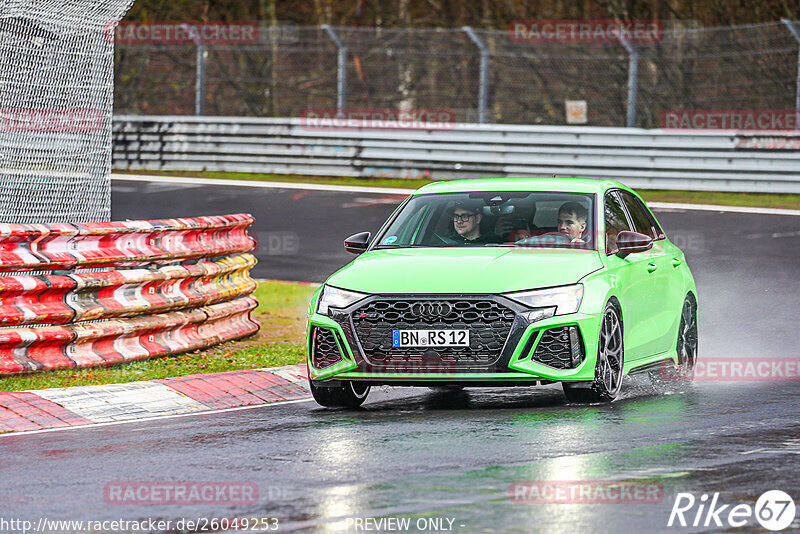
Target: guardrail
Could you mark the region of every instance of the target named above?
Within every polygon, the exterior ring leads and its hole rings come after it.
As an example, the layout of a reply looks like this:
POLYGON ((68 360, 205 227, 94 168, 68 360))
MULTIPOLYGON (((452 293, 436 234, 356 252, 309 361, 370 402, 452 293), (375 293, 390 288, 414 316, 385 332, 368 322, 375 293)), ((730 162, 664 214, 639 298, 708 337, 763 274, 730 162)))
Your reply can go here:
POLYGON ((250 215, 233 215, 161 220, 90 223, 66 223, 25 225, 21 224, 0 224, 0 271, 48 270, 111 266, 137 266, 155 263, 172 263, 185 260, 226 255, 251 250, 255 242, 246 234, 246 229, 254 220, 250 215))
POLYGON ((309 127, 303 118, 285 118, 145 116, 122 116, 114 118, 113 133, 114 141, 113 166, 118 169, 151 170, 223 171, 367 177, 390 177, 446 179, 478 177, 550 175, 617 179, 633 187, 647 188, 755 192, 800 193, 800 132, 673 131, 620 128, 454 124, 445 129, 377 128, 333 128, 309 127))
POLYGON ((47 270, 104 266, 133 267, 90 272, 2 275, 0 284, 0 374, 103 365, 194 350, 256 333, 260 325, 249 317, 257 302, 251 295, 257 285, 248 274, 257 261, 249 252, 256 244, 246 233, 254 218, 245 214, 170 220, 40 225, 0 224, 0 271, 47 270))

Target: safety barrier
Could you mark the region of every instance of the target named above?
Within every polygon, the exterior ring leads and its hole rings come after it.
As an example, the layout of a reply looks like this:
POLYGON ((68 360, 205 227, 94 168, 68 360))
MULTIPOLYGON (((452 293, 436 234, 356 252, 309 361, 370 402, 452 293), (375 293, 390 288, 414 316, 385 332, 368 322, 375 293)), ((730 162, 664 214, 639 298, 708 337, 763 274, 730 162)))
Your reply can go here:
POLYGON ((153 263, 167 263, 244 252, 253 248, 255 242, 247 234, 246 229, 254 220, 251 216, 243 214, 146 221, 130 221, 99 223, 23 224, 0 224, 0 271, 46 270, 112 266, 137 266, 153 263))
POLYGON ((102 266, 129 267, 94 272, 0 275, 0 375, 75 367, 105 365, 199 349, 255 333, 260 326, 249 315, 258 303, 251 295, 257 285, 248 274, 257 259, 247 252, 256 244, 246 233, 254 218, 246 214, 151 221, 38 225, 0 224, 0 271, 59 270, 102 266))
POLYGON ((362 126, 346 128, 311 127, 300 118, 204 117, 166 116, 122 116, 114 118, 113 131, 114 140, 113 167, 123 169, 248 172, 369 177, 424 177, 436 179, 507 176, 570 176, 615 179, 634 187, 672 189, 800 193, 800 134, 796 131, 764 132, 653 130, 634 128, 452 124, 442 129, 418 129, 362 126))
POLYGON ((250 335, 258 329, 258 325, 248 317, 257 304, 255 298, 248 296, 239 299, 190 310, 164 313, 132 318, 61 326, 48 326, 37 328, 18 328, 0 329, 0 374, 15 373, 105 365, 184 352, 203 348, 225 341, 250 335))
POLYGON ((253 255, 229 256, 218 261, 187 265, 163 266, 155 270, 135 269, 80 273, 67 275, 11 276, 0 277, 0 326, 35 324, 63 324, 73 322, 162 312, 211 304, 251 293, 257 284, 246 274, 257 262, 253 255))

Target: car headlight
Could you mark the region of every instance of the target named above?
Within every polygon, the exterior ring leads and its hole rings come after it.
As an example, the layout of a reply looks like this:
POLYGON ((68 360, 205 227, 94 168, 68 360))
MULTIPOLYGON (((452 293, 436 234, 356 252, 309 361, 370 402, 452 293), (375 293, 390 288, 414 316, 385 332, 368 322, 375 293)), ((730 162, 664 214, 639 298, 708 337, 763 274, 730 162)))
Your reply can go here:
POLYGON ((340 308, 345 308, 369 295, 345 290, 325 285, 320 296, 318 303, 317 312, 323 315, 328 315, 329 307, 340 308))
POLYGON ((518 292, 504 295, 513 300, 532 308, 538 308, 533 312, 529 312, 535 314, 535 320, 539 320, 556 315, 563 315, 577 312, 582 300, 583 292, 583 284, 576 284, 574 285, 518 292))

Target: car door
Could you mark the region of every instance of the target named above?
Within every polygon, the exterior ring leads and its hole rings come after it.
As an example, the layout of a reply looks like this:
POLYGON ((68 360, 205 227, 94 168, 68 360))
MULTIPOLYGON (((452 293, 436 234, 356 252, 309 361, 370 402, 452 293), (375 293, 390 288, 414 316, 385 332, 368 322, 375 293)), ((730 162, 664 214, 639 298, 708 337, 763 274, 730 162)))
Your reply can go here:
POLYGON ((680 310, 674 309, 674 294, 681 292, 676 285, 678 278, 674 272, 673 263, 674 259, 666 247, 667 243, 649 211, 639 198, 627 191, 619 191, 619 195, 628 214, 634 230, 654 239, 653 248, 640 256, 647 261, 647 270, 649 274, 649 295, 646 308, 648 330, 647 337, 643 345, 645 355, 662 353, 670 349, 674 341, 672 333, 674 329, 672 324, 679 315, 680 310))
POLYGON ((647 346, 649 339, 647 334, 649 330, 648 324, 650 308, 651 277, 647 267, 651 260, 645 253, 630 254, 623 259, 617 255, 616 238, 619 232, 633 230, 630 220, 616 191, 606 192, 604 200, 606 255, 606 264, 615 281, 622 311, 625 353, 626 360, 633 361, 649 355, 647 346))
POLYGON ((678 270, 683 260, 679 250, 669 242, 650 211, 641 199, 627 192, 622 192, 623 200, 631 216, 633 225, 639 231, 654 238, 653 257, 658 269, 654 272, 653 305, 651 312, 653 320, 653 353, 662 353, 673 348, 676 341, 675 333, 683 301, 683 280, 678 270))

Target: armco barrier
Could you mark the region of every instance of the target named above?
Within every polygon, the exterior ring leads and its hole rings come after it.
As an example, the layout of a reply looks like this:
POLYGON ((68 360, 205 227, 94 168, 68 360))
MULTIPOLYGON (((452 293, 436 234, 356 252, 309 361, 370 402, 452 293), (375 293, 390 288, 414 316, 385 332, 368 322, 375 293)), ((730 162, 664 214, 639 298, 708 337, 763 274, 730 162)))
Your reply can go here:
POLYGON ((445 129, 411 129, 380 127, 328 128, 308 127, 301 118, 146 116, 120 116, 113 119, 113 168, 122 169, 249 172, 335 176, 424 178, 441 179, 513 176, 565 176, 616 179, 633 187, 667 189, 800 193, 800 151, 793 149, 800 140, 799 131, 763 132, 672 130, 576 126, 530 126, 499 124, 454 124, 445 129))
POLYGON ((247 253, 256 244, 245 231, 254 219, 247 214, 149 221, 39 225, 0 224, 0 271, 22 271, 114 266, 131 267, 93 272, 59 272, 39 275, 19 273, 0 276, 0 374, 19 373, 110 364, 204 348, 223 341, 245 337, 257 331, 260 325, 249 317, 258 302, 250 295, 257 286, 248 273, 257 260, 247 253))
POLYGON ((0 271, 45 270, 111 266, 137 266, 153 263, 165 263, 244 252, 253 248, 255 242, 247 234, 246 229, 254 220, 249 214, 146 221, 130 221, 99 223, 67 223, 44 225, 0 224, 0 271))
POLYGON ((257 305, 255 298, 248 296, 234 300, 190 310, 88 323, 34 328, 18 328, 0 329, 0 374, 17 373, 67 368, 106 365, 200 349, 228 340, 243 337, 256 331, 259 325, 248 316, 257 305))
POLYGON ((168 311, 211 304, 251 293, 257 286, 247 273, 256 263, 254 255, 246 254, 197 264, 160 266, 157 270, 135 269, 80 273, 64 275, 16 276, 0 277, 0 326, 35 324, 63 324, 73 322, 168 311))

